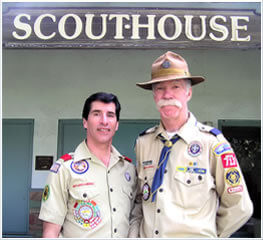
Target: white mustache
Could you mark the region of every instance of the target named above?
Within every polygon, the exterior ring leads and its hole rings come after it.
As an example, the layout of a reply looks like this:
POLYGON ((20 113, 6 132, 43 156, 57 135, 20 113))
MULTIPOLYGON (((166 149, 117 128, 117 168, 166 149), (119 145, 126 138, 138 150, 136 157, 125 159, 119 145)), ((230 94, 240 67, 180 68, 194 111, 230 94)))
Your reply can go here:
POLYGON ((157 108, 159 109, 164 106, 169 106, 167 105, 171 106, 175 106, 179 108, 182 108, 182 103, 176 99, 173 99, 167 100, 162 99, 158 101, 157 104, 157 108))

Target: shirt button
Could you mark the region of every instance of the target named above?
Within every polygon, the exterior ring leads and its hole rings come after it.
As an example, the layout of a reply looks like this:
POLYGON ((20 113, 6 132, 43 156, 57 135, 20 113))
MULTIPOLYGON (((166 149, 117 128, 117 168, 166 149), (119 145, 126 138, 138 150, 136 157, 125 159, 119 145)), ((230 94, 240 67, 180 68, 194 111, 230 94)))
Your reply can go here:
POLYGON ((147 180, 147 176, 145 176, 144 180, 147 180))
POLYGON ((108 175, 110 172, 110 170, 108 170, 108 175))
POLYGON ((116 212, 116 208, 113 208, 113 211, 116 212))
POLYGON ((164 173, 167 173, 168 171, 169 170, 165 169, 164 173))
POLYGON ((160 187, 159 192, 163 192, 163 188, 161 188, 160 187))
POLYGON ((115 234, 117 232, 117 228, 115 228, 114 231, 115 234))
POLYGON ((192 181, 188 179, 187 182, 187 184, 190 184, 191 182, 192 181))
POLYGON ((110 192, 113 192, 113 190, 114 189, 110 188, 110 192))
POLYGON ((159 209, 157 209, 157 213, 160 213, 162 211, 159 209))
POLYGON ((86 192, 85 194, 84 192, 83 197, 86 198, 87 196, 86 192))
POLYGON ((202 176, 200 175, 199 174, 198 178, 201 182, 202 179, 202 176))
POLYGON ((158 235, 159 233, 158 229, 157 231, 156 229, 155 234, 158 235))

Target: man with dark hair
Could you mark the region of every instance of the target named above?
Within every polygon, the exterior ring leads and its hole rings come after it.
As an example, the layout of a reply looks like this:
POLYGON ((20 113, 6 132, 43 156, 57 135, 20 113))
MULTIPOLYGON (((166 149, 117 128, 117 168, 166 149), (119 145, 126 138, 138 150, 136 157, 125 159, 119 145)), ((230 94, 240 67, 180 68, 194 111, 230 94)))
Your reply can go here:
POLYGON ((112 139, 118 128, 121 107, 116 95, 100 92, 92 95, 87 99, 84 105, 82 114, 83 118, 83 125, 86 130, 86 139, 76 149, 74 153, 65 154, 51 167, 47 182, 43 194, 41 208, 39 217, 43 221, 43 237, 52 238, 62 237, 69 238, 104 238, 127 237, 128 233, 130 212, 133 207, 135 194, 136 180, 135 168, 130 159, 123 156, 112 146, 112 139))
POLYGON ((129 237, 156 238, 205 238, 228 237, 245 223, 252 216, 253 208, 242 173, 234 152, 232 148, 221 132, 217 129, 201 124, 188 109, 188 103, 192 96, 192 86, 200 83, 206 80, 201 76, 191 76, 188 69, 188 65, 184 58, 177 54, 169 51, 156 59, 152 65, 152 79, 147 82, 137 84, 141 89, 152 90, 155 103, 160 114, 161 120, 160 124, 143 132, 136 141, 136 158, 140 193, 136 199, 136 207, 134 208, 129 237))

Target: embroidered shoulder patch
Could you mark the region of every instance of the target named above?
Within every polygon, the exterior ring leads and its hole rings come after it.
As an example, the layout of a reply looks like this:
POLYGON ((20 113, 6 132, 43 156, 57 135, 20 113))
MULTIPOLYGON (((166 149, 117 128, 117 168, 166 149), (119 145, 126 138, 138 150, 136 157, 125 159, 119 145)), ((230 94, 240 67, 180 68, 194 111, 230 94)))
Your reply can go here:
POLYGON ((45 202, 49 197, 50 193, 50 189, 49 185, 46 185, 43 192, 42 196, 42 200, 45 202))
POLYGON ((221 142, 219 143, 214 147, 213 151, 216 155, 220 155, 227 152, 232 152, 232 149, 229 143, 225 142, 221 142))
POLYGON ((59 167, 60 169, 61 164, 56 162, 56 163, 53 164, 50 169, 51 172, 58 173, 59 167))

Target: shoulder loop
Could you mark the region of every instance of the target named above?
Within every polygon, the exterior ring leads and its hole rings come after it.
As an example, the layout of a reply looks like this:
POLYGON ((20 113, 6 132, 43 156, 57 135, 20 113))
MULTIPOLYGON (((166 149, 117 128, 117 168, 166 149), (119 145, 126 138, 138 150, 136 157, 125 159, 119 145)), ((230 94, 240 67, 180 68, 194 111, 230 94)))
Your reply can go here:
POLYGON ((63 162, 65 162, 72 159, 72 154, 65 154, 59 158, 63 160, 65 161, 63 162))
POLYGON ((139 136, 141 136, 151 133, 155 132, 155 131, 158 127, 158 125, 153 126, 155 127, 148 128, 139 134, 139 136))
POLYGON ((132 159, 128 158, 127 156, 123 155, 124 159, 129 162, 132 163, 132 159))
POLYGON ((213 134, 214 136, 218 136, 218 135, 222 134, 222 132, 216 128, 214 128, 209 131, 209 132, 213 134))

